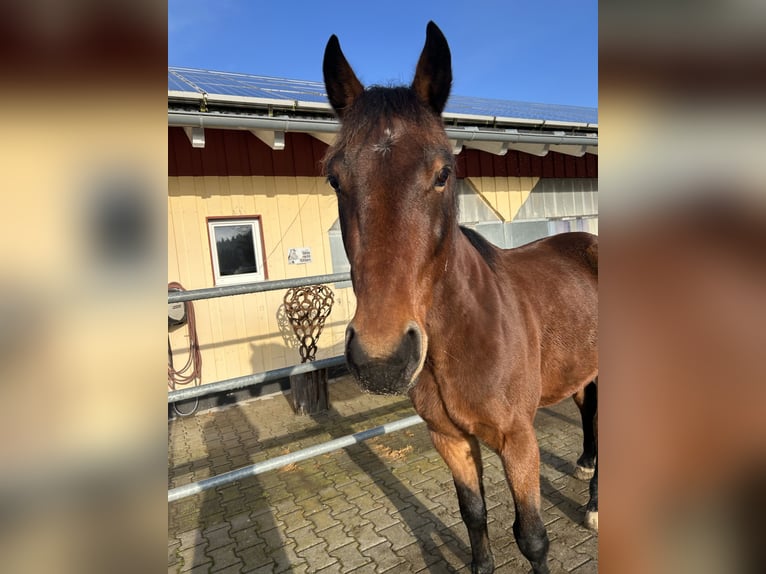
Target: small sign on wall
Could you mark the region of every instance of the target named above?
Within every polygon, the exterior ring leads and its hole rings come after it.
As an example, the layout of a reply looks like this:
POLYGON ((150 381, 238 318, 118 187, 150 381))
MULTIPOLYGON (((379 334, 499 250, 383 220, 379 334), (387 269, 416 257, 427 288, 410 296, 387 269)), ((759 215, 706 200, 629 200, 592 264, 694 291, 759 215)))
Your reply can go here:
POLYGON ((312 256, 310 247, 301 247, 299 248, 290 248, 288 252, 288 263, 292 265, 307 264, 312 262, 312 256))

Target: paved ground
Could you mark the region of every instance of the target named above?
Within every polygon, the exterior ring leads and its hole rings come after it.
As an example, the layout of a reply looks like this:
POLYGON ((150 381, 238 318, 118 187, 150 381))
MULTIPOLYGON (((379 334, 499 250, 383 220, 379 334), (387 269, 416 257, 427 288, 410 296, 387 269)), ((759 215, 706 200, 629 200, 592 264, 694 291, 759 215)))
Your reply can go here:
MULTIPOLYGON (((169 504, 168 549, 168 572, 346 573, 421 572, 438 573, 469 572, 470 552, 466 529, 462 523, 450 473, 433 448, 423 424, 169 504)), ((414 414, 408 399, 362 395, 348 376, 330 383, 331 412, 315 417, 296 417, 284 395, 232 405, 219 410, 169 422, 169 488, 214 475, 414 414)), ((598 571, 598 537, 580 525, 587 499, 587 484, 571 476, 581 443, 580 417, 572 400, 538 413, 536 425, 541 451, 543 513, 551 541, 550 556, 551 571, 590 574, 598 571)), ((512 537, 513 506, 498 457, 485 449, 484 460, 490 536, 498 574, 531 571, 512 537)))

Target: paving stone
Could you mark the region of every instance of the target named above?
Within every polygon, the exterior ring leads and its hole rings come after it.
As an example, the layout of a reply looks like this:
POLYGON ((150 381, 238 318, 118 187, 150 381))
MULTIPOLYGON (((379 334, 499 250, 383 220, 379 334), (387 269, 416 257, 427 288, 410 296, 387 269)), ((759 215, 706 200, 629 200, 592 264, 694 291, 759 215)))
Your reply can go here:
POLYGON ((191 498, 188 499, 177 501, 170 505, 170 511, 176 516, 197 515, 199 512, 199 507, 197 502, 191 498))
POLYGON ((236 549, 244 549, 254 545, 263 544, 264 542, 262 538, 256 530, 252 528, 249 528, 236 531, 230 533, 231 538, 235 543, 236 549))
POLYGON ((169 543, 168 548, 168 566, 174 566, 180 563, 180 558, 178 552, 180 549, 180 542, 176 540, 177 541, 169 543))
POLYGON ((284 532, 289 535, 293 533, 297 530, 309 527, 313 527, 311 523, 306 519, 301 508, 299 508, 289 513, 281 513, 281 521, 285 524, 284 532))
POLYGON ((307 516, 307 520, 313 524, 315 533, 320 533, 340 523, 337 519, 330 515, 330 509, 326 507, 323 511, 311 513, 307 516))
POLYGON ((268 547, 264 544, 259 544, 240 549, 235 547, 235 552, 243 563, 242 572, 266 571, 270 571, 273 560, 268 551, 268 547))
MULTIPOLYGON (((323 501, 323 504, 327 507, 331 509, 331 514, 334 516, 349 510, 353 510, 359 513, 360 509, 357 504, 353 504, 338 492, 335 497, 323 501)), ((358 498, 355 500, 358 501, 362 499, 358 498)))
POLYGON ((393 550, 397 551, 410 545, 415 541, 412 531, 400 523, 397 522, 385 528, 377 530, 378 534, 390 543, 393 550))
MULTIPOLYGON (((497 574, 514 574, 520 572, 530 572, 531 570, 529 563, 521 554, 517 546, 514 544, 503 550, 495 550, 494 555, 497 574)), ((551 574, 561 574, 557 569, 557 565, 549 562, 549 566, 551 569, 551 574)))
POLYGON ((207 545, 206 543, 195 546, 186 548, 179 548, 177 555, 179 559, 178 563, 178 572, 188 572, 193 568, 202 564, 212 564, 212 560, 204 553, 207 545))
POLYGON ((302 551, 300 550, 296 550, 297 554, 306 560, 307 565, 309 565, 309 570, 314 571, 328 567, 334 564, 338 564, 338 558, 335 557, 329 554, 328 545, 320 542, 302 551))
POLYGON ((561 541, 555 538, 551 540, 551 544, 549 550, 549 559, 559 561, 567 572, 581 565, 589 560, 589 557, 574 550, 561 541))
MULTIPOLYGON (((379 515, 374 511, 380 511, 384 506, 380 500, 375 500, 368 496, 363 496, 354 500, 353 506, 359 509, 360 515, 365 516, 371 514, 375 516, 379 515)), ((352 502, 346 501, 350 504, 352 502)))
POLYGON ((508 546, 515 546, 516 544, 512 529, 512 522, 508 522, 495 520, 489 523, 489 534, 493 549, 499 550, 508 546))
POLYGON ((462 519, 459 513, 458 505, 455 494, 451 497, 455 498, 454 507, 441 505, 438 504, 429 510, 429 513, 433 519, 440 522, 447 527, 460 527, 462 524, 462 519))
POLYGON ((471 559, 470 548, 464 545, 459 543, 453 538, 447 535, 442 534, 436 541, 439 545, 434 548, 428 549, 429 553, 437 557, 437 563, 446 570, 454 571, 453 569, 460 569, 470 565, 471 559), (451 569, 447 569, 449 565, 451 569))
POLYGON ((371 565, 374 569, 374 565, 369 557, 363 555, 360 550, 356 541, 333 550, 329 550, 328 553, 340 562, 340 572, 356 572, 365 565, 371 565))
POLYGON ((192 530, 199 525, 198 515, 190 514, 185 516, 179 517, 169 516, 169 525, 173 532, 180 532, 192 530))
POLYGON ((294 544, 286 544, 275 550, 272 550, 271 556, 273 563, 273 570, 274 574, 285 572, 297 572, 299 567, 303 567, 304 570, 307 565, 306 562, 296 553, 294 544))
POLYGON ((368 494, 364 489, 363 490, 357 481, 349 481, 345 483, 336 483, 336 487, 347 501, 351 502, 361 496, 364 496, 368 494))
POLYGON ((573 574, 598 574, 598 562, 595 560, 589 560, 581 565, 569 571, 573 574))
POLYGON ((333 509, 330 510, 331 516, 338 522, 344 525, 347 530, 365 522, 364 519, 359 516, 359 509, 355 507, 352 507, 336 514, 333 509))
POLYGON ((322 539, 327 542, 327 546, 329 550, 334 550, 352 542, 353 542, 353 539, 346 535, 342 525, 336 522, 334 525, 324 530, 320 533, 318 532, 322 539))
POLYGON ((577 545, 573 546, 573 550, 577 552, 585 555, 590 558, 595 557, 597 561, 598 551, 598 537, 594 535, 590 538, 577 545))
POLYGON ((317 498, 309 498, 300 501, 300 506, 303 512, 304 516, 308 518, 315 513, 322 512, 327 512, 329 515, 329 508, 317 498))
POLYGON ((315 545, 321 542, 312 528, 310 524, 295 530, 287 535, 296 542, 296 552, 299 553, 305 549, 315 545))
POLYGON ((182 549, 186 549, 206 542, 203 538, 202 532, 196 529, 184 532, 180 532, 174 536, 180 541, 180 545, 182 549))
MULTIPOLYGON (((168 572, 263 572, 380 574, 384 572, 470 572, 470 550, 466 529, 461 520, 452 477, 430 441, 426 427, 421 425, 304 462, 288 469, 269 472, 168 505, 168 572), (391 454, 406 448, 410 450, 398 457, 391 454)), ((413 414, 407 399, 362 395, 353 383, 344 377, 329 387, 334 410, 317 417, 295 417, 285 397, 250 401, 175 421, 168 424, 168 485, 185 484, 220 471, 263 460, 413 414)), ((582 440, 577 409, 571 401, 539 412, 536 423, 541 453, 542 514, 551 538, 550 563, 552 572, 596 573, 598 568, 598 536, 580 526, 588 496, 588 483, 571 477, 582 440)), ((498 574, 529 572, 529 564, 521 555, 510 531, 515 511, 499 456, 482 446, 490 538, 498 574)))
POLYGON ((250 513, 246 511, 236 515, 228 519, 228 522, 230 526, 230 533, 233 533, 243 529, 252 529, 253 525, 253 522, 251 518, 250 513))
POLYGON ((375 530, 379 532, 382 529, 384 529, 394 524, 398 523, 398 519, 391 516, 388 509, 382 506, 376 508, 367 512, 360 510, 362 517, 372 522, 375 530))
POLYGON ((203 535, 208 544, 207 548, 208 552, 227 545, 234 542, 229 534, 229 528, 218 528, 203 532, 203 535))
POLYGON ((241 499, 243 496, 241 492, 237 483, 233 483, 216 489, 222 503, 227 502, 236 499, 241 499))
POLYGON ((213 564, 210 571, 213 572, 217 572, 236 564, 241 566, 242 564, 241 560, 235 553, 235 545, 232 543, 228 545, 214 549, 207 548, 206 553, 211 559, 213 564))
POLYGON ((404 563, 408 565, 408 571, 413 573, 427 571, 431 570, 431 566, 438 564, 438 558, 434 555, 426 551, 418 542, 415 542, 396 550, 396 554, 403 559, 404 563))
POLYGON ((242 572, 243 568, 242 562, 238 561, 222 568, 218 569, 210 569, 211 574, 213 573, 218 574, 238 574, 242 572))
POLYGON ((398 567, 401 571, 401 567, 405 564, 404 559, 393 552, 390 544, 386 542, 381 543, 362 551, 364 555, 369 557, 376 566, 376 572, 382 573, 398 567))
POLYGON ((363 553, 366 549, 385 541, 384 539, 375 532, 373 524, 366 520, 365 522, 352 527, 349 535, 359 543, 360 551, 361 549, 363 553))

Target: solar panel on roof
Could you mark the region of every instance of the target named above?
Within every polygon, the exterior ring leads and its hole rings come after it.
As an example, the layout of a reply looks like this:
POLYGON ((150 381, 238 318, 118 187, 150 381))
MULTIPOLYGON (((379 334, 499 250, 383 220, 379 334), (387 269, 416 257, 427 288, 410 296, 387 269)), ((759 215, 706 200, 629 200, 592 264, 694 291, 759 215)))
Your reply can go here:
MULTIPOLYGON (((327 103, 324 86, 321 82, 297 80, 186 68, 170 67, 168 77, 168 89, 222 95, 283 100, 290 102, 297 101, 319 103, 327 103)), ((594 108, 477 98, 454 95, 449 100, 445 110, 447 114, 466 114, 497 117, 582 123, 598 123, 598 110, 594 108)))
POLYGON ((555 121, 565 121, 583 123, 598 123, 597 109, 585 107, 534 103, 465 97, 461 96, 452 96, 448 102, 446 109, 446 113, 471 114, 498 117, 533 119, 555 121))
POLYGON ((220 72, 178 68, 170 68, 174 73, 184 78, 197 87, 197 91, 214 94, 262 98, 325 102, 326 98, 323 83, 220 72))
POLYGON ((169 70, 168 75, 168 90, 181 91, 196 91, 192 85, 185 81, 171 70, 169 70))

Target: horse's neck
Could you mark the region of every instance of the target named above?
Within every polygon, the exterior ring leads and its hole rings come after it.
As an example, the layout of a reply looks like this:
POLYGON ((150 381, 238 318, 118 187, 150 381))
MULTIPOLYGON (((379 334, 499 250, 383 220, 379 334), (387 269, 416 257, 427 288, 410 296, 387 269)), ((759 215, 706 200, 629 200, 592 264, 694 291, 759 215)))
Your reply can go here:
MULTIPOLYGON (((460 230, 456 229, 456 236, 450 247, 446 257, 445 271, 435 288, 433 306, 436 313, 448 323, 452 323, 456 312, 464 308, 474 309, 477 305, 482 307, 482 302, 496 301, 500 295, 499 279, 497 273, 460 230)), ((469 313, 461 316, 462 321, 483 321, 480 315, 469 313)))
POLYGON ((428 367, 437 379, 443 382, 462 376, 469 377, 477 374, 464 369, 483 369, 465 362, 464 357, 479 354, 492 354, 498 352, 486 346, 487 337, 496 338, 494 334, 507 333, 504 323, 515 322, 519 309, 512 297, 512 288, 500 280, 504 273, 502 268, 492 269, 485 259, 458 228, 456 237, 447 254, 445 272, 435 285, 434 296, 427 323, 428 339, 428 367))

